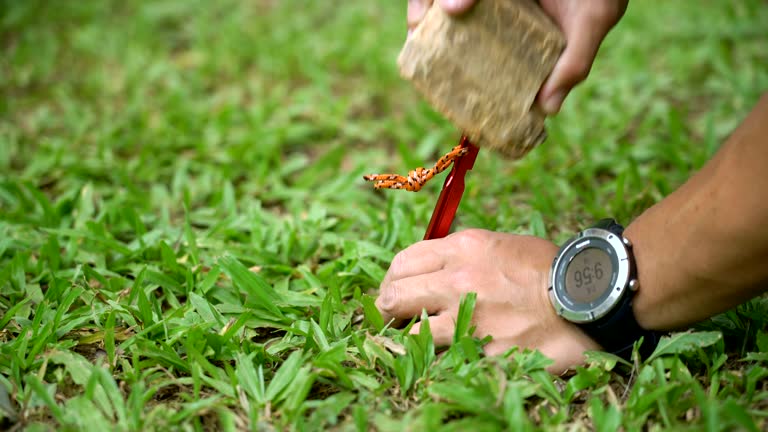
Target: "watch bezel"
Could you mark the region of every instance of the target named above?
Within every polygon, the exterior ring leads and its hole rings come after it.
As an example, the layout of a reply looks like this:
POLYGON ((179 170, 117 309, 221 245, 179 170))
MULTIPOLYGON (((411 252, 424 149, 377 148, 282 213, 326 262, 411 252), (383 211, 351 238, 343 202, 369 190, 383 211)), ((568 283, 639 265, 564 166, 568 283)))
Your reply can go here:
POLYGON ((616 304, 618 304, 628 287, 631 275, 632 264, 622 236, 601 228, 589 228, 582 231, 562 246, 553 263, 549 291, 550 299, 557 313, 567 320, 576 323, 584 323, 593 322, 601 318, 611 311, 616 304), (566 293, 564 275, 570 262, 578 253, 587 248, 607 244, 611 249, 608 253, 616 267, 609 286, 610 292, 602 294, 591 303, 580 303, 572 301, 566 293), (577 304, 582 307, 573 307, 577 304))

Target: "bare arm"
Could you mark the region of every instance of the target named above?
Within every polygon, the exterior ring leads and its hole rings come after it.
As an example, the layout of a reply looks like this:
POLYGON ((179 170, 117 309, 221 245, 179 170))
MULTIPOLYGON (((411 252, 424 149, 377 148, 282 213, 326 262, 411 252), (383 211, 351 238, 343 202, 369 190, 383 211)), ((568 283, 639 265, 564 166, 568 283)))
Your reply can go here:
POLYGON ((696 322, 737 305, 768 289, 768 94, 766 92, 743 123, 734 132, 712 160, 684 185, 665 199, 645 212, 627 228, 626 235, 634 244, 641 286, 634 303, 635 315, 642 326, 651 329, 671 329, 696 322))

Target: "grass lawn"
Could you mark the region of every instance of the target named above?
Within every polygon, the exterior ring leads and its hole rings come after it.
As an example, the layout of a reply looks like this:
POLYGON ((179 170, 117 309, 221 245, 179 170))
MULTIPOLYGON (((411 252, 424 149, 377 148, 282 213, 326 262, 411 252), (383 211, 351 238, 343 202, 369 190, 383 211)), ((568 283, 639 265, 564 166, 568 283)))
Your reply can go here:
MULTIPOLYGON (((428 332, 414 337, 385 327, 372 302, 393 254, 421 238, 443 180, 435 180, 418 193, 373 190, 360 176, 371 171, 402 171, 433 162, 456 144, 459 132, 423 103, 410 85, 398 77, 395 59, 405 35, 405 1, 222 0, 82 1, 0 0, 0 430, 473 430, 765 430, 768 426, 768 300, 762 297, 665 341, 651 358, 626 364, 596 352, 588 364, 563 377, 548 375, 542 354, 514 350, 504 357, 483 357, 480 342, 468 336, 472 301, 465 302, 455 346, 436 352, 428 332)), ((482 151, 468 181, 456 228, 477 227, 544 236, 558 243, 600 217, 613 216, 626 223, 676 188, 714 153, 768 86, 768 8, 763 1, 691 0, 656 2, 634 0, 622 22, 607 39, 589 78, 566 102, 562 114, 548 121, 549 140, 522 160, 513 163, 482 151)))

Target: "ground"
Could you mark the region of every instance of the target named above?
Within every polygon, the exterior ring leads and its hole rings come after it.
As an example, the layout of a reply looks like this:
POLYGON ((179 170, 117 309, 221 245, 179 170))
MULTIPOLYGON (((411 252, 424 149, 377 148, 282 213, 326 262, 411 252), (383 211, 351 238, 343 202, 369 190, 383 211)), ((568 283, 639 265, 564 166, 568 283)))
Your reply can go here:
MULTIPOLYGON (((360 176, 371 171, 401 171, 432 163, 458 141, 458 132, 425 104, 396 71, 395 59, 405 35, 405 1, 331 2, 290 0, 26 1, 0 0, 0 287, 0 429, 25 430, 485 430, 758 430, 768 428, 768 302, 760 298, 666 340, 654 356, 628 365, 596 352, 586 366, 560 378, 546 373, 547 359, 537 353, 513 351, 502 357, 483 357, 479 342, 468 336, 472 301, 467 299, 453 348, 435 351, 428 332, 414 337, 384 326, 372 302, 392 255, 421 238, 441 183, 435 180, 418 193, 372 190, 360 176)), ((561 244, 572 232, 606 215, 627 222, 672 191, 708 160, 768 86, 767 8, 763 1, 687 1, 631 2, 627 15, 607 39, 589 78, 566 102, 562 113, 548 122, 549 140, 516 163, 482 151, 470 175, 455 229, 474 227, 540 235, 561 244)))

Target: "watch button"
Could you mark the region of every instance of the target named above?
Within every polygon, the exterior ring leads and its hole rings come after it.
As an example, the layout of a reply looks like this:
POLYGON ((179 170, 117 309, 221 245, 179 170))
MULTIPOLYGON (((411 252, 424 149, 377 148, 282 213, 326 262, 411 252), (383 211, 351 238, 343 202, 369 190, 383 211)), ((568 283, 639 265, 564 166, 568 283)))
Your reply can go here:
POLYGON ((625 246, 630 248, 633 246, 631 241, 625 237, 622 236, 622 242, 625 246))
POLYGON ((639 282, 637 279, 633 279, 629 282, 628 286, 631 291, 635 292, 639 290, 640 286, 639 282))

